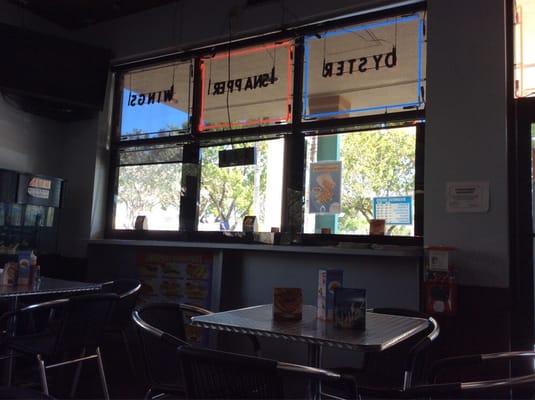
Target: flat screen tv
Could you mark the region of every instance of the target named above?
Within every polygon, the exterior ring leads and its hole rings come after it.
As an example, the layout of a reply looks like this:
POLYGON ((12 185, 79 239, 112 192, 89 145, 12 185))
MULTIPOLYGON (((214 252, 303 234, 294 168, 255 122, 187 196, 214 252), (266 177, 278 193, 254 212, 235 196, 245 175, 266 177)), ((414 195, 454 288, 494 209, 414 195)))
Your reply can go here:
POLYGON ((0 24, 0 48, 2 52, 2 60, 0 64, 0 90, 5 97, 7 96, 22 104, 29 104, 37 109, 41 103, 46 108, 53 108, 56 104, 59 111, 70 112, 78 110, 101 110, 104 101, 111 54, 109 50, 99 48, 5 24, 0 24))

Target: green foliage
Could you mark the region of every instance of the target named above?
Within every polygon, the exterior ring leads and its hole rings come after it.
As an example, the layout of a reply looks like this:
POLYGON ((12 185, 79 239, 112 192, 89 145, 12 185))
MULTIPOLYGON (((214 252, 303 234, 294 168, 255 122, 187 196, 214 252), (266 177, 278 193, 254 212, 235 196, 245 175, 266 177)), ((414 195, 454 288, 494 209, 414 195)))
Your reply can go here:
POLYGON ((157 206, 164 210, 170 207, 174 208, 178 211, 180 206, 181 184, 181 164, 155 164, 153 165, 125 166, 120 168, 119 177, 119 188, 117 202, 125 205, 127 213, 127 220, 121 228, 131 229, 134 225, 135 219, 138 215, 143 215, 151 211, 157 206))
MULTIPOLYGON (((357 232, 367 232, 369 224, 369 220, 373 218, 372 197, 412 195, 414 190, 415 152, 415 133, 413 128, 398 129, 367 131, 346 135, 342 135, 341 156, 343 163, 343 181, 342 210, 343 214, 339 219, 339 230, 346 233, 357 232)), ((408 226, 391 226, 388 232, 392 234, 408 234, 408 226)))
POLYGON ((253 214, 253 207, 256 196, 258 209, 264 209, 267 174, 267 142, 260 142, 255 144, 257 151, 257 165, 234 167, 218 168, 218 155, 220 150, 226 149, 248 147, 252 144, 245 144, 203 148, 202 155, 201 189, 199 207, 199 217, 200 223, 219 222, 222 226, 226 226, 233 231, 242 220, 244 216, 253 214))

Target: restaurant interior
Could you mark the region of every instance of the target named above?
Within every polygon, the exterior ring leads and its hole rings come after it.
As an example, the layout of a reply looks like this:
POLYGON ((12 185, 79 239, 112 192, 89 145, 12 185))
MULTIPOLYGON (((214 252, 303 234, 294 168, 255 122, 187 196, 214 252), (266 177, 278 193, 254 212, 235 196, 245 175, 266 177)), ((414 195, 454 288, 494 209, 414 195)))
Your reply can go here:
POLYGON ((218 0, 0 0, 0 188, 0 399, 116 398, 121 399, 234 399, 285 398, 328 399, 533 398, 535 394, 535 313, 533 209, 535 114, 535 0, 218 0))

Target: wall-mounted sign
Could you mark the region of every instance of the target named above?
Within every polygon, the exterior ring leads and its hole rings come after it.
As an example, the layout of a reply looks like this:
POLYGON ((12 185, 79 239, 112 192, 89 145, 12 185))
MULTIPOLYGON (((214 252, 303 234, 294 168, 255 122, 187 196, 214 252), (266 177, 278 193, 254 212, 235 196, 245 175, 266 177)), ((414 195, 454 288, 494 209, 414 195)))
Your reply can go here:
POLYGON ((256 164, 256 147, 246 147, 242 148, 225 150, 220 150, 218 154, 218 165, 220 168, 227 167, 239 166, 252 165, 256 164))
POLYGON ((308 119, 329 118, 337 115, 352 116, 362 113, 381 113, 393 110, 420 108, 424 102, 425 70, 425 44, 424 13, 416 13, 411 15, 386 19, 354 26, 350 26, 305 37, 305 60, 303 92, 304 105, 303 118, 308 119), (331 98, 337 96, 343 99, 344 107, 333 106, 329 108, 314 106, 327 98, 331 98))
POLYGON ((61 193, 63 182, 61 179, 56 178, 30 175, 31 174, 19 174, 18 182, 17 197, 16 201, 20 204, 29 204, 37 206, 56 207, 60 206, 61 193))
POLYGON ((322 214, 337 214, 341 212, 341 175, 342 165, 341 161, 322 161, 310 164, 309 185, 309 213, 322 214))
POLYGON ((224 51, 202 59, 201 64, 202 86, 201 113, 199 131, 211 131, 244 127, 288 123, 291 117, 292 89, 293 41, 283 41, 247 48, 234 50, 230 52, 224 51))
POLYGON ((489 181, 476 181, 472 182, 447 182, 447 212, 451 213, 482 212, 488 212, 490 201, 489 181))
POLYGON ((27 192, 30 196, 41 199, 48 199, 50 195, 50 191, 52 184, 50 180, 42 178, 32 177, 28 185, 27 192))
POLYGON ((389 225, 411 225, 413 221, 412 214, 412 197, 408 196, 398 196, 394 197, 377 197, 373 198, 373 210, 375 219, 381 219, 385 220, 385 223, 389 225))

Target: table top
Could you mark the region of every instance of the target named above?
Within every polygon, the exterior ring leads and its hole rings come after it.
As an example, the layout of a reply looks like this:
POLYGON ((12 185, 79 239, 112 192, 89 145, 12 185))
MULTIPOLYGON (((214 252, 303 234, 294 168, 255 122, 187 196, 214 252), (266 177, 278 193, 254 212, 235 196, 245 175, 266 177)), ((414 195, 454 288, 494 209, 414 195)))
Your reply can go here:
POLYGON ((272 317, 272 305, 268 304, 194 317, 192 319, 192 325, 217 330, 277 338, 297 342, 362 351, 381 351, 393 346, 398 343, 427 328, 429 322, 425 319, 367 312, 366 317, 366 329, 362 331, 335 328, 332 322, 316 319, 316 307, 309 305, 303 305, 303 316, 301 321, 274 321, 272 317))
POLYGON ((0 285, 0 298, 48 294, 85 292, 86 291, 99 291, 103 285, 99 283, 88 283, 50 278, 42 277, 36 285, 30 286, 4 286, 0 285))

